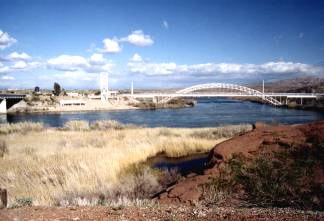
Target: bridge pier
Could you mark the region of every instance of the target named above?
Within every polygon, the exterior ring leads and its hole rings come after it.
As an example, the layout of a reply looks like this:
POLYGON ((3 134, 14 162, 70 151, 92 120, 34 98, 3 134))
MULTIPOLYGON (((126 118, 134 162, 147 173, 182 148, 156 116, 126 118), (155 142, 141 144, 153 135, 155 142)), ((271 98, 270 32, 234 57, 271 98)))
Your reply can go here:
POLYGON ((8 112, 7 111, 6 99, 1 100, 3 101, 0 100, 0 114, 4 114, 8 112))

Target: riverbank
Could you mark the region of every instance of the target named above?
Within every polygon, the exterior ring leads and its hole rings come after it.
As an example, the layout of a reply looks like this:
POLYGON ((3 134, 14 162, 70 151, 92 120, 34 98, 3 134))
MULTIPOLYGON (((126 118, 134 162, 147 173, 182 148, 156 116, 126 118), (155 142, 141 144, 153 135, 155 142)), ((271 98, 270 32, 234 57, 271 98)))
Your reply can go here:
MULTIPOLYGON (((8 113, 12 114, 17 113, 46 113, 69 112, 76 112, 99 111, 107 111, 118 110, 139 109, 125 101, 119 101, 115 100, 111 101, 107 101, 95 100, 88 99, 83 101, 85 105, 69 105, 63 106, 58 103, 59 101, 53 103, 48 103, 41 101, 26 103, 28 102, 22 101, 20 102, 9 109, 8 108, 8 113)), ((65 97, 65 99, 61 98, 63 100, 67 100, 65 97)))
POLYGON ((90 125, 85 122, 71 122, 63 129, 44 129, 38 125, 32 128, 27 125, 12 125, 12 130, 3 130, 0 139, 5 139, 8 144, 8 151, 0 161, 0 168, 7 167, 5 171, 0 171, 0 182, 10 182, 9 188, 23 186, 22 190, 31 187, 24 197, 14 197, 15 201, 10 201, 11 208, 0 210, 1 218, 7 220, 27 219, 70 220, 110 220, 115 219, 138 220, 291 220, 322 220, 324 216, 320 185, 323 185, 323 164, 324 121, 301 125, 278 125, 274 126, 257 123, 252 131, 238 132, 237 127, 196 129, 136 128, 131 125, 121 125, 116 123, 94 124, 90 125), (118 182, 114 185, 107 185, 109 180, 103 180, 101 176, 104 171, 105 175, 128 155, 133 160, 139 155, 146 155, 148 149, 142 147, 147 144, 155 149, 157 143, 162 141, 164 150, 175 150, 184 145, 186 148, 176 154, 165 152, 167 156, 182 156, 191 145, 190 138, 197 140, 209 140, 217 145, 210 151, 208 162, 203 174, 189 174, 185 177, 180 177, 169 171, 166 177, 164 172, 131 164, 117 176, 118 182), (44 194, 56 188, 65 193, 65 196, 53 191, 55 197, 59 197, 58 204, 53 207, 40 206, 40 202, 29 196, 36 192, 44 194), (159 190, 157 183, 166 182, 173 185, 166 186, 152 201, 150 193, 159 190), (34 151, 24 151, 24 147, 19 147, 19 136, 23 137, 20 141, 28 145, 38 145, 34 151), (99 135, 104 142, 96 146, 97 139, 83 143, 90 135, 99 135), (226 135, 233 138, 217 144, 217 140, 226 135), (50 165, 42 166, 45 158, 52 159, 50 165), (99 182, 87 191, 85 187, 90 183, 99 182), (37 162, 38 167, 32 167, 30 162, 30 158, 37 162), (77 138, 82 141, 72 147, 77 138), (85 189, 79 189, 81 180, 85 189), (63 142, 56 138, 69 138, 63 142), (35 132, 39 133, 41 137, 35 137, 35 132), (94 160, 92 151, 98 156, 94 160), (65 159, 61 161, 61 155, 66 155, 65 159), (24 183, 16 182, 22 178, 24 183), (176 143, 169 146, 171 140, 176 143), (103 153, 101 149, 108 149, 103 153), (72 154, 74 158, 67 158, 72 154), (16 163, 7 165, 11 161, 16 163), (63 173, 69 174, 66 178, 63 173), (73 150, 67 152, 66 148, 73 150))
MULTIPOLYGON (((319 112, 323 113, 324 111, 324 106, 323 102, 314 102, 311 104, 308 102, 304 100, 305 104, 302 105, 297 103, 296 101, 289 101, 288 104, 285 104, 281 106, 277 106, 280 108, 294 109, 301 110, 307 110, 319 112)), ((236 98, 233 98, 231 99, 243 101, 247 101, 255 103, 270 105, 272 105, 265 101, 260 98, 254 97, 240 97, 236 98)))
POLYGON ((164 203, 182 203, 192 205, 202 203, 223 206, 245 206, 280 207, 291 207, 323 211, 324 205, 322 187, 324 183, 324 170, 323 165, 324 161, 324 121, 300 125, 280 125, 272 126, 259 123, 254 126, 254 130, 221 143, 215 146, 209 155, 209 164, 202 175, 193 174, 180 181, 158 196, 159 202, 164 203))
POLYGON ((97 201, 102 194, 116 198, 117 191, 124 192, 125 196, 131 196, 137 184, 137 179, 141 180, 149 185, 144 191, 150 191, 159 189, 160 185, 157 179, 167 173, 170 179, 171 175, 166 172, 159 172, 160 176, 156 176, 154 171, 149 170, 143 174, 135 172, 133 165, 144 162, 150 157, 163 153, 170 157, 179 157, 202 152, 208 152, 214 145, 252 128, 248 125, 227 126, 216 128, 199 128, 195 129, 183 128, 144 128, 133 125, 126 125, 113 121, 98 121, 90 124, 85 121, 70 121, 62 128, 45 128, 39 123, 32 123, 2 124, 0 128, 0 135, 2 155, 0 159, 0 187, 9 190, 9 206, 21 205, 21 203, 29 203, 33 205, 59 205, 67 201, 71 203, 81 197, 93 197, 97 201), (133 175, 139 174, 141 178, 133 175), (125 176, 124 170, 128 171, 125 176))
POLYGON ((106 101, 87 99, 78 100, 74 99, 69 100, 63 97, 53 103, 50 99, 44 98, 42 100, 39 98, 35 99, 38 101, 21 101, 12 107, 8 109, 7 113, 11 114, 22 113, 43 113, 76 112, 82 112, 105 111, 109 111, 139 109, 161 109, 168 108, 172 109, 177 108, 183 108, 192 107, 197 103, 193 100, 185 99, 174 99, 166 103, 157 103, 145 101, 140 101, 134 100, 130 101, 121 99, 110 100, 106 101), (83 105, 60 105, 59 102, 62 101, 81 101, 83 105))

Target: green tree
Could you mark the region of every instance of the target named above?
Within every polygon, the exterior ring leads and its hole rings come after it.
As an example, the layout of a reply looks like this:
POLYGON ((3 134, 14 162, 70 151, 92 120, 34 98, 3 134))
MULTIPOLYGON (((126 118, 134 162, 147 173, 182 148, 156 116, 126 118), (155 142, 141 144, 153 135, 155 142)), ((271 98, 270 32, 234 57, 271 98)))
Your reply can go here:
POLYGON ((54 84, 54 92, 53 90, 54 95, 59 96, 61 92, 61 87, 56 81, 54 84))
POLYGON ((40 92, 40 89, 37 85, 34 89, 34 92, 37 92, 35 93, 40 92))

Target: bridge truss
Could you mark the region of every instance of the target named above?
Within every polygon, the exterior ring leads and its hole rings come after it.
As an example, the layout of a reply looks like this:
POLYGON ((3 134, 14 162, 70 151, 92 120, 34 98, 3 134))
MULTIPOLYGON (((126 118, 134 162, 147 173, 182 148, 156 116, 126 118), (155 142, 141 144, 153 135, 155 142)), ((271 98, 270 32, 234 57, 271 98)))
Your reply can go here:
POLYGON ((166 97, 161 101, 165 103, 169 101, 184 94, 190 94, 190 93, 202 90, 209 89, 219 89, 217 88, 225 89, 229 89, 239 91, 243 93, 254 97, 258 97, 267 102, 273 105, 278 106, 283 105, 281 102, 271 96, 265 94, 257 90, 243 86, 238 85, 234 84, 222 83, 210 83, 206 84, 201 84, 186 88, 178 91, 168 97, 166 97))

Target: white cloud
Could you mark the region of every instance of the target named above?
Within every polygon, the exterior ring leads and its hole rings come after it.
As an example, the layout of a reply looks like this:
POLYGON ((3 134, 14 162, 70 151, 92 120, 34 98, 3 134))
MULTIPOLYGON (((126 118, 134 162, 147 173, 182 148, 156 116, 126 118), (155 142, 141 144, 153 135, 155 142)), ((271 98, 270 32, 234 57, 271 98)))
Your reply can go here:
POLYGON ((104 48, 99 50, 101 51, 99 52, 110 53, 117 53, 121 51, 121 48, 117 39, 111 39, 107 38, 103 40, 104 48))
POLYGON ((239 75, 274 74, 289 74, 293 73, 304 74, 315 74, 324 73, 324 68, 318 67, 311 65, 301 63, 285 62, 282 61, 278 62, 270 62, 262 64, 246 64, 224 63, 209 63, 189 65, 178 65, 174 62, 164 63, 136 62, 131 61, 127 64, 129 72, 142 74, 149 75, 168 75, 177 74, 200 75, 217 75, 221 74, 225 75, 239 75))
POLYGON ((94 54, 88 59, 87 59, 81 56, 61 55, 55 58, 49 59, 47 62, 47 67, 51 69, 55 69, 61 71, 89 73, 111 72, 112 68, 114 67, 114 63, 111 63, 113 62, 107 60, 102 54, 94 54))
POLYGON ((166 29, 170 28, 169 27, 168 23, 165 19, 162 23, 162 26, 166 29))
POLYGON ((20 54, 16 52, 13 52, 7 56, 7 59, 11 61, 17 61, 22 60, 24 61, 31 60, 31 56, 30 56, 26 53, 25 52, 21 53, 20 54))
POLYGON ((83 68, 87 66, 88 64, 87 60, 83 57, 79 56, 64 55, 60 55, 60 56, 48 60, 47 63, 49 67, 55 69, 65 71, 75 71, 81 68, 83 68))
POLYGON ((17 40, 11 37, 8 33, 4 32, 1 29, 0 31, 0 49, 2 50, 8 47, 9 47, 16 42, 17 42, 17 40))
POLYGON ((120 39, 121 42, 127 42, 134 45, 142 47, 149 46, 153 44, 154 42, 150 36, 151 35, 145 35, 142 30, 138 30, 134 31, 129 35, 126 37, 120 39))
POLYGON ((25 69, 29 66, 28 65, 25 61, 18 61, 14 63, 10 68, 15 69, 25 69))
POLYGON ((93 54, 90 58, 90 63, 93 64, 100 64, 98 65, 103 64, 104 64, 108 61, 104 58, 103 54, 100 54, 97 53, 93 54))
POLYGON ((130 61, 137 62, 141 62, 142 61, 142 57, 137 53, 135 53, 130 59, 130 61))
POLYGON ((3 78, 1 79, 6 80, 14 80, 16 79, 12 76, 5 75, 1 77, 3 78))

